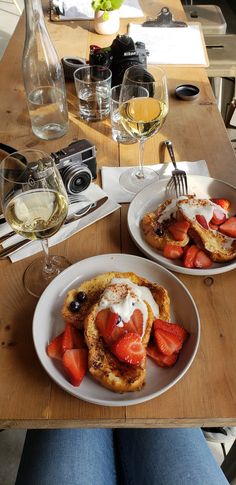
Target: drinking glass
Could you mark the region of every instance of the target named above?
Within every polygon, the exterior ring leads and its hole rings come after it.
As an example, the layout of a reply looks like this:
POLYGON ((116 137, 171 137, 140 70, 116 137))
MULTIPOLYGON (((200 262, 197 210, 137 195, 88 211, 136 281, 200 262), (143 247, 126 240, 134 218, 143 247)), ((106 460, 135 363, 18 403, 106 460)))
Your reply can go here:
POLYGON ((111 80, 112 75, 111 71, 108 67, 92 65, 82 65, 74 73, 74 79, 76 91, 78 99, 79 109, 79 114, 81 118, 87 121, 95 121, 102 120, 108 117, 110 112, 110 102, 111 80))
POLYGON ((139 143, 139 166, 131 168, 123 172, 119 180, 121 186, 130 192, 135 193, 139 192, 142 188, 151 183, 158 178, 158 174, 150 168, 143 166, 143 158, 144 144, 146 140, 157 133, 161 128, 164 122, 168 112, 168 92, 166 76, 163 70, 155 67, 154 76, 143 67, 135 64, 126 70, 123 79, 119 103, 119 109, 122 123, 127 132, 135 138, 139 143))
POLYGON ((66 191, 60 175, 50 155, 40 150, 29 149, 12 153, 3 159, 0 165, 0 181, 2 210, 7 221, 15 232, 30 240, 40 240, 42 244, 42 248, 44 252, 44 257, 40 257, 34 260, 26 270, 23 277, 24 288, 33 296, 39 297, 51 280, 71 264, 63 256, 50 256, 48 248, 48 238, 56 233, 62 225, 67 215, 68 209, 68 200, 66 191))

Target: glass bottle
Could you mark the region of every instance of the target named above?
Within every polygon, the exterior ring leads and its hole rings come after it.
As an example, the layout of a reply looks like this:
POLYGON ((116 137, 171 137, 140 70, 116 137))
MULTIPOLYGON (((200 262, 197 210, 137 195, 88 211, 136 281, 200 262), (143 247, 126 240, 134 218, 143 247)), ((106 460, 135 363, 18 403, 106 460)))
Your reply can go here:
POLYGON ((45 23, 41 0, 25 0, 26 30, 22 64, 24 82, 30 118, 34 134, 41 139, 48 140, 61 137, 68 131, 68 110, 66 96, 66 92, 63 68, 48 33, 45 23))

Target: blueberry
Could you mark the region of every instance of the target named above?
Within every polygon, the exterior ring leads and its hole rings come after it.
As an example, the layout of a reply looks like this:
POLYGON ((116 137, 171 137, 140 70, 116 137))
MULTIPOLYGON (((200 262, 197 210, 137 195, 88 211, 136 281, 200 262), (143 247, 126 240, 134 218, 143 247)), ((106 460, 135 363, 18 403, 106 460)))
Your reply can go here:
POLYGON ((77 301, 72 301, 69 306, 70 311, 72 311, 74 313, 79 311, 80 309, 80 303, 77 301))
POLYGON ((86 301, 87 297, 86 293, 82 291, 81 291, 77 293, 76 300, 80 303, 82 303, 86 301))
POLYGON ((162 226, 160 225, 158 225, 155 231, 156 234, 161 237, 164 235, 164 230, 162 226))

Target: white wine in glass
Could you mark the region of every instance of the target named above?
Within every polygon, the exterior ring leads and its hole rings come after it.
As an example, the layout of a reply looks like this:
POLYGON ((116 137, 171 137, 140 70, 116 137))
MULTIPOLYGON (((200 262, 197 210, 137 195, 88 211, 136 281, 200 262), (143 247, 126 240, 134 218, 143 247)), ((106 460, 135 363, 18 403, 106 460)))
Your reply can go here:
POLYGON ((46 153, 39 150, 33 150, 29 149, 14 153, 4 158, 0 165, 0 174, 1 196, 2 207, 5 218, 15 232, 30 240, 40 240, 44 251, 44 257, 36 258, 26 270, 23 277, 24 286, 29 293, 34 296, 39 297, 51 280, 71 264, 63 256, 50 256, 48 249, 48 238, 55 234, 63 224, 68 212, 68 200, 66 191, 60 175, 51 157, 46 153))
POLYGON ((166 118, 168 111, 168 93, 166 77, 162 69, 156 67, 154 75, 150 74, 143 66, 132 66, 126 70, 123 79, 120 97, 120 109, 121 122, 128 133, 139 141, 139 166, 129 169, 122 173, 119 180, 122 187, 133 193, 139 192, 142 188, 158 179, 158 174, 150 168, 144 167, 143 160, 144 143, 149 138, 157 133, 161 128, 166 118))

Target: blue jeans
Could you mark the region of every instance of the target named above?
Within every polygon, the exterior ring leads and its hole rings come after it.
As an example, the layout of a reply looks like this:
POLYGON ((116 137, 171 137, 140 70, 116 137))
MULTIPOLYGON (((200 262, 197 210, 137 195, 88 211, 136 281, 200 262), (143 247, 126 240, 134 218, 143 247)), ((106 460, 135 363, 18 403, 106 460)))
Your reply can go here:
POLYGON ((80 429, 30 430, 27 434, 17 478, 16 485, 157 485, 218 485, 229 484, 210 451, 201 430, 184 428, 184 429, 80 429))

